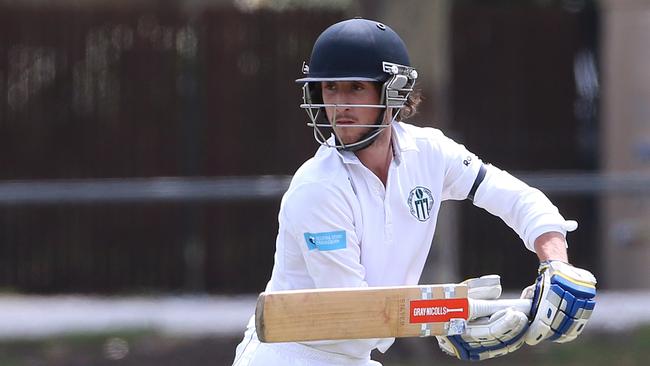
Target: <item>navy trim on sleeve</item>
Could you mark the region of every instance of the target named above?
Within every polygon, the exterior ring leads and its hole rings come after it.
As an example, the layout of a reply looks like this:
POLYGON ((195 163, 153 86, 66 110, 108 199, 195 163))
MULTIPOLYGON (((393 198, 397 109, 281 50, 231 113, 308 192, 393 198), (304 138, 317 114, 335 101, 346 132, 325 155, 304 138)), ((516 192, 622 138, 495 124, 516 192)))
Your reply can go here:
POLYGON ((467 198, 471 201, 475 200, 474 199, 475 194, 480 184, 481 184, 485 177, 487 170, 485 164, 482 164, 479 171, 477 176, 469 193, 467 198))

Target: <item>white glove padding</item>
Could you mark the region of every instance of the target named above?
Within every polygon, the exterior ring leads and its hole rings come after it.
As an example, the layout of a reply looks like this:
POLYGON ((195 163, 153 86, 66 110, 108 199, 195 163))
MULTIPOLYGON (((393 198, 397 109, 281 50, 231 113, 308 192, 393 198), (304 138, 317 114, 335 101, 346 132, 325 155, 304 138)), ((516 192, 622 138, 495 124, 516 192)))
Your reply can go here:
POLYGON ((532 321, 525 338, 526 344, 535 345, 546 339, 561 343, 573 340, 582 332, 595 306, 594 297, 596 293, 596 279, 589 271, 571 266, 570 264, 559 261, 548 261, 540 264, 538 277, 535 284, 524 289, 521 297, 532 299, 531 317, 532 321))
MULTIPOLYGON (((443 351, 448 354, 464 360, 481 360, 500 356, 515 351, 523 345, 525 332, 528 327, 528 318, 525 313, 508 308, 497 312, 488 317, 481 318, 468 322, 465 331, 462 335, 448 336, 437 336, 438 344, 443 351)), ((496 275, 490 275, 464 281, 468 286, 469 297, 475 299, 496 300, 501 294, 500 276, 496 275)))

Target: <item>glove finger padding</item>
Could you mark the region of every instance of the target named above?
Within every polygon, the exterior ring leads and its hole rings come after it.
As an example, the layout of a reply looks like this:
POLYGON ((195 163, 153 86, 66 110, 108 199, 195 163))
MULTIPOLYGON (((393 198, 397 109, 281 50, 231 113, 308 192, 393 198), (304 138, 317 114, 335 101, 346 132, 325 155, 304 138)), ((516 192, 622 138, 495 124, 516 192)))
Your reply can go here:
POLYGON ((532 298, 531 316, 532 320, 525 338, 526 344, 535 345, 546 339, 561 343, 573 340, 582 332, 595 307, 594 297, 596 293, 596 279, 590 272, 560 261, 542 262, 539 271, 539 275, 534 286, 527 287, 522 293, 522 298, 532 298))
MULTIPOLYGON (((449 336, 436 336, 440 348, 447 354, 466 360, 480 360, 500 356, 516 350, 523 344, 524 340, 523 336, 528 324, 528 318, 526 314, 512 309, 505 309, 495 313, 489 317, 485 317, 468 322, 463 335, 449 336)), ((475 299, 494 300, 498 299, 502 292, 499 275, 488 275, 478 278, 474 278, 461 282, 468 286, 468 297, 475 299)))
POLYGON ((473 278, 465 280, 460 284, 466 284, 468 288, 468 297, 475 299, 493 300, 497 299, 501 296, 502 290, 500 282, 500 275, 485 275, 478 278, 473 278))
POLYGON ((465 333, 462 335, 443 337, 437 337, 439 345, 444 352, 463 360, 482 360, 501 356, 514 351, 521 347, 524 342, 524 335, 528 325, 528 316, 522 312, 509 308, 497 312, 491 316, 468 322, 465 333))

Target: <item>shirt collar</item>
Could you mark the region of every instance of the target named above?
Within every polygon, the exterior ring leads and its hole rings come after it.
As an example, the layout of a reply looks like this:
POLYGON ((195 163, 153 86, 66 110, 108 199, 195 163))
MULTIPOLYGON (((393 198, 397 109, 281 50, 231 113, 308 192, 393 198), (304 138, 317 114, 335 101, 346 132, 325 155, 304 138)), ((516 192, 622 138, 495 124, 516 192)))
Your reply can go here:
POLYGON ((393 145, 396 151, 402 152, 412 150, 419 151, 415 139, 408 133, 404 127, 405 122, 396 122, 392 124, 392 135, 393 145))
MULTIPOLYGON (((391 137, 392 135, 393 152, 398 164, 401 162, 401 152, 412 150, 419 151, 415 139, 407 133, 403 126, 403 122, 395 122, 391 124, 392 132, 391 137)), ((361 162, 353 152, 349 151, 342 151, 331 147, 337 153, 345 164, 361 164, 361 162)), ((328 141, 329 143, 334 144, 334 138, 332 135, 328 141)))
POLYGON ((333 148, 336 152, 341 158, 344 164, 362 164, 360 160, 358 158, 353 152, 349 151, 343 151, 333 148))

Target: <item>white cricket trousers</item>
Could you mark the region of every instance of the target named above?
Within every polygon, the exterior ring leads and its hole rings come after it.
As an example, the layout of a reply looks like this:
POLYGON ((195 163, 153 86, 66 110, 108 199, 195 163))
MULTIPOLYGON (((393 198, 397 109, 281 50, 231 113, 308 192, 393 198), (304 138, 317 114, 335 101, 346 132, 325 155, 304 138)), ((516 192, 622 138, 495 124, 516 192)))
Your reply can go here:
POLYGON ((343 355, 324 351, 296 343, 274 343, 272 344, 260 342, 254 328, 254 318, 252 318, 248 325, 242 341, 237 347, 233 366, 340 366, 382 366, 379 362, 368 359, 349 358, 343 355))

